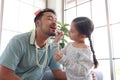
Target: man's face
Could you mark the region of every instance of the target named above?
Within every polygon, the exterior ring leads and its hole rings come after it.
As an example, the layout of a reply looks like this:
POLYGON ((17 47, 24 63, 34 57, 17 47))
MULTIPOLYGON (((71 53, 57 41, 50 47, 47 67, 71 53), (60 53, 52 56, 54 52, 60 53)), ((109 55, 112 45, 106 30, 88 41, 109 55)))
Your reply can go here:
POLYGON ((55 14, 54 14, 51 12, 45 12, 42 17, 39 21, 40 21, 40 25, 38 27, 43 34, 50 36, 55 36, 55 31, 57 27, 56 22, 56 18, 55 14))

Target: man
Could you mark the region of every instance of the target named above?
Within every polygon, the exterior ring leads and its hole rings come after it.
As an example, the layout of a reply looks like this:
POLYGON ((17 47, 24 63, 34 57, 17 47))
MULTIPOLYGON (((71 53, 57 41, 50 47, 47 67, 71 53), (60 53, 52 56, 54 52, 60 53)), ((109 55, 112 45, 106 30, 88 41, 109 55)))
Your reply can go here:
POLYGON ((39 12, 36 16, 34 20, 36 28, 35 27, 35 31, 30 32, 21 34, 16 36, 10 40, 10 41, 3 53, 0 59, 0 80, 42 80, 43 74, 44 76, 45 69, 49 66, 53 73, 56 80, 66 80, 66 76, 64 71, 62 69, 59 63, 58 63, 53 59, 52 44, 49 43, 48 38, 51 36, 55 36, 55 30, 57 29, 56 22, 56 17, 55 12, 51 9, 44 9, 43 11, 39 12))

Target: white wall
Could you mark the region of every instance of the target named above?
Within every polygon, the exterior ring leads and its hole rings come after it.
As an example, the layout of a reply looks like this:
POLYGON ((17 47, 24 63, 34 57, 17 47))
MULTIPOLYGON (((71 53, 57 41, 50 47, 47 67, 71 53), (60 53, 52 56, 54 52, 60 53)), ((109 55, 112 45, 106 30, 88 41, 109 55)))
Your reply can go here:
MULTIPOLYGON (((3 12, 3 4, 4 0, 0 0, 0 46, 1 44, 1 38, 2 28, 2 24, 3 12)), ((0 49, 1 49, 1 48, 0 47, 0 49)))

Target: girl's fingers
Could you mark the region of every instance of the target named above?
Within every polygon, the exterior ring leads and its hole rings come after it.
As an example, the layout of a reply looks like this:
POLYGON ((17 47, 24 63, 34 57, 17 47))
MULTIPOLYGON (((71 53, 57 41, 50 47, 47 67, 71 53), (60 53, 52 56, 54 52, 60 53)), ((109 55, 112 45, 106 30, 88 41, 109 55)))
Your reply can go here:
POLYGON ((55 55, 55 58, 57 61, 61 59, 63 55, 61 54, 63 53, 59 53, 55 55))

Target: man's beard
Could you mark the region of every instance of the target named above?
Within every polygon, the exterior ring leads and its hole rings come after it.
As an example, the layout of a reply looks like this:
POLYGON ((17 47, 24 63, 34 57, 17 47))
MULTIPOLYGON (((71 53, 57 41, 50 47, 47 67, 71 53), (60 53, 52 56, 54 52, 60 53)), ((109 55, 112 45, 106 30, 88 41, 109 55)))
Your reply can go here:
POLYGON ((42 27, 43 27, 42 22, 41 25, 41 31, 46 34, 50 36, 55 36, 56 35, 55 31, 54 31, 50 32, 52 31, 46 32, 44 31, 42 27))
POLYGON ((50 33, 49 36, 55 36, 56 34, 54 31, 52 32, 48 32, 50 33))

